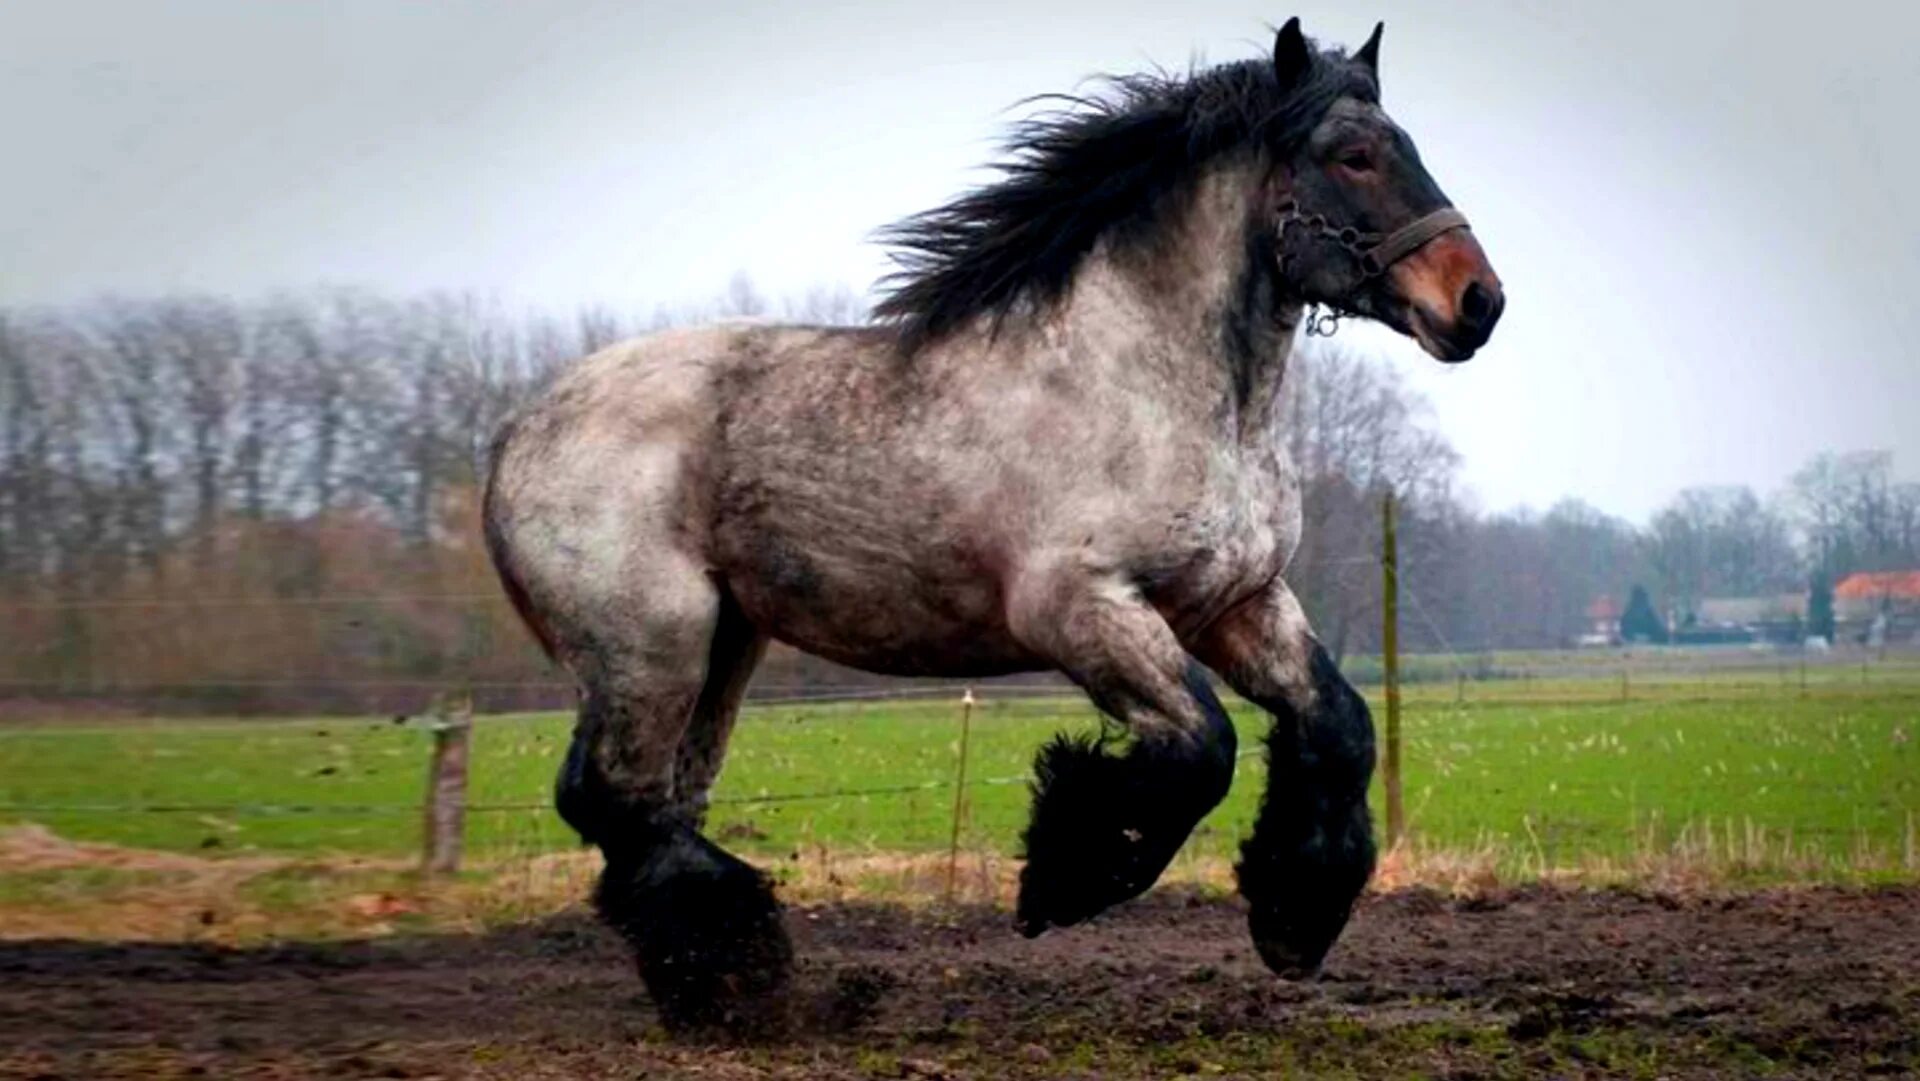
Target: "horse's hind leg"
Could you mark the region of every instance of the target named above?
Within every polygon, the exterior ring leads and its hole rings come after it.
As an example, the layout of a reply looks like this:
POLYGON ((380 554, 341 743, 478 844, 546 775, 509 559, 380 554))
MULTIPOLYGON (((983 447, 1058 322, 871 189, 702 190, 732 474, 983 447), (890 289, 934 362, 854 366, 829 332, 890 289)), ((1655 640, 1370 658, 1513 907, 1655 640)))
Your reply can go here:
POLYGON ((1031 937, 1052 926, 1072 925, 1149 888, 1197 824, 1229 791, 1237 738, 1200 665, 1187 656, 1162 618, 1125 584, 1075 576, 1070 569, 1054 581, 1032 581, 1014 601, 1015 632, 1082 686, 1102 711, 1125 724, 1134 738, 1121 754, 1110 753, 1102 742, 1058 737, 1039 752, 1017 914, 1021 930, 1031 937))
POLYGON ((682 815, 699 828, 703 826, 711 787, 718 776, 741 701, 769 640, 745 618, 732 598, 723 594, 709 653, 707 676, 691 721, 681 741, 675 767, 675 802, 682 815))
POLYGON ((694 567, 665 582, 658 564, 648 574, 650 588, 635 591, 645 609, 609 618, 587 635, 561 636, 562 654, 585 686, 579 722, 557 785, 557 803, 563 817, 588 841, 601 847, 606 863, 594 898, 601 914, 633 947, 643 980, 671 1030, 763 1031, 783 1025, 792 952, 767 878, 699 834, 697 801, 675 775, 690 740, 712 740, 719 732, 721 705, 729 716, 758 648, 749 627, 744 640, 718 588, 694 567))

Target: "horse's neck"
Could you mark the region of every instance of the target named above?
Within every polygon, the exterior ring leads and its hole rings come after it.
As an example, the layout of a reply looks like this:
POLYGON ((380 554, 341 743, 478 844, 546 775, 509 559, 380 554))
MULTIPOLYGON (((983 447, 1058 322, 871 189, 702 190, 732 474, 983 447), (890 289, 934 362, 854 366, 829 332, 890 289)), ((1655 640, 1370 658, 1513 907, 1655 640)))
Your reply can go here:
POLYGON ((1122 364, 1151 365, 1167 406, 1187 405, 1196 415, 1214 421, 1229 417, 1241 438, 1260 440, 1279 421, 1281 388, 1300 313, 1299 305, 1274 306, 1268 295, 1249 296, 1249 274, 1270 282, 1266 269, 1252 266, 1247 238, 1258 192, 1251 164, 1219 167, 1198 181, 1185 206, 1161 226, 1162 236, 1120 249, 1102 244, 1082 267, 1064 315, 1075 336, 1122 364))

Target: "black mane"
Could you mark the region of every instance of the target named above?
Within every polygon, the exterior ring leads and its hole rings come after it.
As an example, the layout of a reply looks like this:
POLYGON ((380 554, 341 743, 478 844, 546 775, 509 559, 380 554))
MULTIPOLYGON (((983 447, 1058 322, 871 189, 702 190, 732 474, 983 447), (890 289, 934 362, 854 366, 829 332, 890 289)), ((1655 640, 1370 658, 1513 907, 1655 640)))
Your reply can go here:
POLYGON ((998 322, 1017 309, 1034 310, 1061 297, 1082 257, 1109 233, 1145 234, 1169 198, 1187 189, 1204 164, 1232 153, 1264 148, 1277 156, 1290 155, 1342 95, 1376 100, 1378 91, 1369 72, 1337 52, 1313 50, 1310 66, 1294 87, 1283 91, 1271 59, 1230 63, 1181 77, 1159 72, 1105 79, 1109 93, 1093 97, 1052 96, 1063 108, 1027 119, 1013 128, 999 181, 884 229, 879 238, 892 245, 898 270, 882 282, 888 293, 875 309, 876 318, 893 323, 908 354, 984 313, 998 322))

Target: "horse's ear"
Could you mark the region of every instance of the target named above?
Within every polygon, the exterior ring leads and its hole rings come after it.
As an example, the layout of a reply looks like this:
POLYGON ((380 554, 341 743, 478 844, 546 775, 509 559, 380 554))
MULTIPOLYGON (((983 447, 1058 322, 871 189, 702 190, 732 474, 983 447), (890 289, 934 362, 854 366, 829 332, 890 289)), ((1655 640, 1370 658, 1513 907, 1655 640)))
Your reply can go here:
POLYGON ((1365 67, 1373 74, 1376 84, 1378 83, 1378 56, 1380 43, 1384 26, 1384 22, 1377 22, 1370 37, 1353 55, 1352 59, 1365 67))
POLYGON ((1278 80, 1282 88, 1289 89, 1296 85, 1306 73, 1311 63, 1310 48, 1301 30, 1298 17, 1293 17, 1278 31, 1274 48, 1274 61, 1278 80))

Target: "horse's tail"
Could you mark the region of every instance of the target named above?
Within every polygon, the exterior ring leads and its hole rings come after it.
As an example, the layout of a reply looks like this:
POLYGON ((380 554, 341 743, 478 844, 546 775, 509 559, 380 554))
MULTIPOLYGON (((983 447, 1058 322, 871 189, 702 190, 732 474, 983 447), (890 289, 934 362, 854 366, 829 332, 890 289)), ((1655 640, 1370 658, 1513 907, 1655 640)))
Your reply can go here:
POLYGON ((482 497, 481 516, 483 536, 490 557, 506 595, 520 619, 550 660, 557 660, 554 639, 544 620, 534 607, 524 586, 514 571, 505 538, 499 528, 495 502, 500 458, 511 429, 508 425, 494 441, 489 458, 487 480, 482 497))

